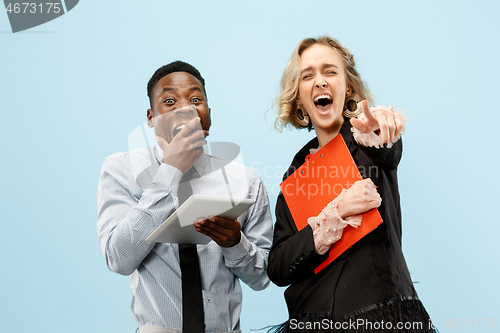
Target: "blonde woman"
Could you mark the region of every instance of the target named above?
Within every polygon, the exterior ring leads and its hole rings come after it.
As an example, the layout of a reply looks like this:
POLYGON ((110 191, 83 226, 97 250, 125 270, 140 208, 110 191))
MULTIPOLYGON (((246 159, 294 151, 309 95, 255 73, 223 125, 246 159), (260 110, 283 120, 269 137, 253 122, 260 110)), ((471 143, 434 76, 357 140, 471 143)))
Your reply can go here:
POLYGON ((355 183, 329 204, 330 209, 309 218, 307 227, 298 231, 283 194, 279 195, 276 208, 276 222, 273 244, 269 257, 268 275, 277 286, 288 286, 285 295, 290 319, 276 330, 282 332, 330 332, 334 330, 363 332, 388 331, 415 332, 434 332, 429 317, 415 290, 402 252, 401 239, 401 216, 397 177, 397 168, 403 150, 400 135, 404 126, 402 117, 391 107, 368 107, 372 97, 355 68, 355 63, 350 51, 331 38, 323 36, 317 39, 309 38, 300 42, 286 67, 282 78, 277 125, 313 129, 317 136, 303 147, 296 155, 284 179, 291 175, 308 157, 338 135, 342 136, 364 179, 355 183), (344 225, 359 223, 358 215, 378 207, 384 222, 317 274, 313 271, 326 257, 330 248, 335 247, 335 240, 341 238, 344 225))

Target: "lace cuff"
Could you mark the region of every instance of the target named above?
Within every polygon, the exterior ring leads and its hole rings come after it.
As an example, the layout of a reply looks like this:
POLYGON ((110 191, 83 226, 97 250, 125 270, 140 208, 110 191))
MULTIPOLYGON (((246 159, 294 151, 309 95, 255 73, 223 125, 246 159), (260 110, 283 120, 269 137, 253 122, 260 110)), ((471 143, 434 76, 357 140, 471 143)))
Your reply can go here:
MULTIPOLYGON (((357 143, 366 147, 371 147, 381 148, 385 145, 382 141, 381 137, 373 132, 366 133, 362 133, 354 127, 352 127, 351 130, 355 139, 357 143)), ((410 118, 405 116, 406 110, 403 108, 399 108, 396 110, 391 106, 387 108, 383 106, 378 106, 376 107, 371 107, 370 109, 372 112, 378 110, 388 110, 400 114, 402 118, 404 126, 400 134, 399 134, 387 143, 387 148, 391 148, 393 144, 397 142, 400 138, 401 134, 405 131, 406 125, 410 118)), ((358 117, 359 120, 362 120, 366 118, 362 112, 358 117)))
POLYGON ((322 255, 326 253, 334 243, 340 239, 343 233, 343 230, 348 224, 356 228, 361 225, 362 217, 361 215, 357 215, 348 217, 344 220, 339 215, 337 208, 338 203, 347 190, 343 189, 340 195, 327 205, 318 216, 308 218, 308 224, 312 227, 315 246, 315 250, 317 253, 322 255))

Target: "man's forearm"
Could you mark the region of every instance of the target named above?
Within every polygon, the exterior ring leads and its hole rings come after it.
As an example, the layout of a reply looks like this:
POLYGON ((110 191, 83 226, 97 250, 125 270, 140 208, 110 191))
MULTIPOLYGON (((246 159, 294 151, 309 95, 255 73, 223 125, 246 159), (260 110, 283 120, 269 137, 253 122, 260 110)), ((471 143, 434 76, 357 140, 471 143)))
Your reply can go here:
POLYGON ((108 266, 113 271, 125 275, 129 275, 139 266, 141 262, 149 253, 155 244, 146 241, 147 237, 169 216, 175 211, 175 204, 171 189, 181 176, 179 171, 173 171, 166 166, 160 167, 150 185, 142 194, 139 200, 132 194, 132 189, 126 186, 133 183, 126 166, 119 164, 117 160, 111 160, 104 164, 99 183, 97 200, 98 206, 98 229, 100 245, 108 266))

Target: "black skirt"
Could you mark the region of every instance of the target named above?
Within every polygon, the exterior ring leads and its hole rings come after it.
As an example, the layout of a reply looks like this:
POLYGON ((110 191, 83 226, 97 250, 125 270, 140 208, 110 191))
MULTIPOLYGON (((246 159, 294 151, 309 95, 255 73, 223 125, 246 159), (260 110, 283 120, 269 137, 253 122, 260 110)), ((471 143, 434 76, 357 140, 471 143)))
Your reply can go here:
POLYGON ((400 297, 385 302, 369 306, 360 310, 338 318, 332 319, 328 313, 304 314, 298 315, 291 318, 286 322, 280 325, 275 326, 268 330, 269 333, 306 333, 349 332, 367 333, 388 332, 415 333, 438 332, 432 323, 428 314, 419 299, 400 297))

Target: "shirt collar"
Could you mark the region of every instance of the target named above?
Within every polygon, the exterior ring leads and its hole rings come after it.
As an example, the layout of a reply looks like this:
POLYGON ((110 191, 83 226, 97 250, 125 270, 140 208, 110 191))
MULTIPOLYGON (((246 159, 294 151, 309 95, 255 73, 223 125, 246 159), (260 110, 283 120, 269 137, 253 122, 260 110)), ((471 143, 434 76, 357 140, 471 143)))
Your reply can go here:
MULTIPOLYGON (((195 161, 193 165, 200 176, 203 176, 205 171, 206 173, 210 172, 208 155, 207 157, 204 150, 206 146, 204 146, 201 154, 195 161)), ((163 159, 163 151, 159 145, 155 145, 154 153, 158 163, 161 164, 163 159)))

